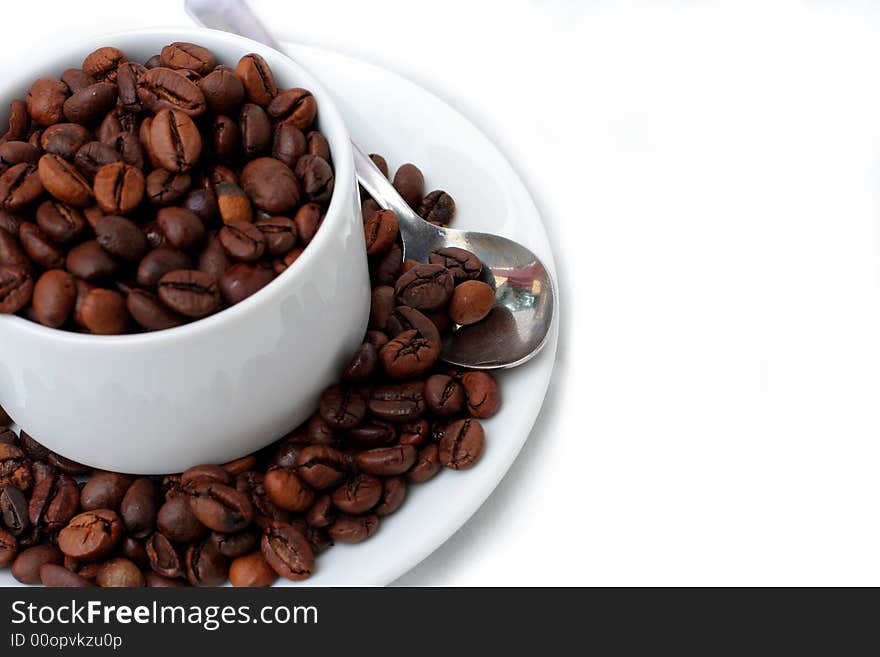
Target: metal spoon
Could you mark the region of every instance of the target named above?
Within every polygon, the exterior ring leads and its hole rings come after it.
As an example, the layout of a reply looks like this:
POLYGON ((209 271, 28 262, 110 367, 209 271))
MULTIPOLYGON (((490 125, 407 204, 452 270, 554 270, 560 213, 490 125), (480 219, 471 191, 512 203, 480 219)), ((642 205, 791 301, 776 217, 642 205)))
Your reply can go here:
MULTIPOLYGON (((514 241, 492 234, 437 227, 423 220, 412 210, 373 162, 356 144, 352 143, 358 180, 382 208, 394 211, 398 218, 405 258, 424 261, 432 250, 444 247, 459 247, 475 254, 484 264, 482 279, 495 288, 495 305, 485 319, 473 325, 457 327, 444 343, 441 357, 450 364, 477 369, 496 369, 513 367, 522 364, 537 354, 546 342, 555 312, 555 291, 550 275, 539 259, 529 250, 514 241)), ((205 26, 246 36, 283 53, 281 46, 271 36, 243 0, 185 0, 186 11, 199 23, 205 26)))

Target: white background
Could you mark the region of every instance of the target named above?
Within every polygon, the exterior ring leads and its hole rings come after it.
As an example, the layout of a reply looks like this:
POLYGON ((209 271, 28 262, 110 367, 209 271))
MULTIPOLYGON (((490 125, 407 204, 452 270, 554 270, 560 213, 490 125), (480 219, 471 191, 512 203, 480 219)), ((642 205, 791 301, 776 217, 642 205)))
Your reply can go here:
MULTIPOLYGON (((564 324, 555 379, 538 426, 510 473, 477 515, 441 549, 398 582, 405 585, 880 584, 880 487, 877 476, 880 378, 877 220, 880 215, 880 4, 854 1, 654 2, 387 0, 324 2, 253 0, 253 5, 279 36, 352 54, 401 73, 439 95, 485 130, 525 179, 548 226, 561 271, 564 324)), ((118 29, 188 22, 179 2, 43 2, 5 3, 0 66, 14 66, 55 42, 118 29)))

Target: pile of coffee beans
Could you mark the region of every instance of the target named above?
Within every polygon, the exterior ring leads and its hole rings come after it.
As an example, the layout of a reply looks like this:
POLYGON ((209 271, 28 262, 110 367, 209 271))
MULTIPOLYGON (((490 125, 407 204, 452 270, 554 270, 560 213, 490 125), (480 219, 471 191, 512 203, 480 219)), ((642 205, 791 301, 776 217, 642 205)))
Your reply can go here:
MULTIPOLYGON (((403 262, 396 217, 363 196, 364 225, 373 288, 369 330, 336 384, 323 391, 317 412, 302 426, 260 452, 223 465, 198 465, 179 475, 139 477, 88 469, 48 450, 27 434, 0 428, 0 567, 10 566, 18 581, 49 586, 215 586, 229 581, 235 586, 269 586, 280 577, 303 581, 315 571, 315 557, 334 543, 359 543, 377 533, 381 520, 403 506, 409 486, 429 481, 444 469, 461 470, 475 466, 485 449, 485 434, 480 420, 494 416, 501 404, 499 385, 490 372, 460 370, 439 361, 442 337, 453 325, 479 321, 491 305, 492 288, 479 280, 483 264, 471 253, 455 248, 432 252, 427 263, 403 262)), ((424 219, 446 226, 456 213, 453 198, 441 190, 425 194, 423 173, 407 163, 397 170, 392 183, 424 219)), ((385 159, 373 154, 373 160, 387 174, 385 159)), ((11 421, 0 408, 0 426, 11 421)))
POLYGON ((80 67, 34 81, 25 99, 12 101, 8 131, 0 137, 0 313, 17 313, 49 327, 102 334, 115 334, 166 329, 213 314, 254 294, 294 262, 314 237, 333 194, 334 178, 328 141, 315 127, 318 108, 312 93, 302 88, 279 89, 267 62, 257 53, 243 56, 234 67, 218 64, 212 52, 193 43, 171 43, 143 64, 130 60, 116 47, 101 47, 87 56, 80 67))

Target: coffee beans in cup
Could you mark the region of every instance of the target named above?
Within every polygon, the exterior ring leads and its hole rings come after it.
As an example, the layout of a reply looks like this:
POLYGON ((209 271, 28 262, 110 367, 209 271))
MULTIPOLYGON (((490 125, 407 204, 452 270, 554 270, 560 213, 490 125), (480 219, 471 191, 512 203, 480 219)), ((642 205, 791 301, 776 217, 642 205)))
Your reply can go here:
POLYGON ((334 175, 328 142, 317 129, 318 103, 306 88, 278 89, 270 66, 257 54, 247 54, 237 62, 218 62, 213 53, 197 44, 175 42, 143 64, 130 60, 122 50, 105 45, 87 56, 81 66, 33 81, 24 101, 13 100, 8 129, 0 138, 0 313, 16 313, 49 327, 98 334, 114 334, 167 329, 214 314, 260 291, 298 258, 318 230, 333 193, 334 175))

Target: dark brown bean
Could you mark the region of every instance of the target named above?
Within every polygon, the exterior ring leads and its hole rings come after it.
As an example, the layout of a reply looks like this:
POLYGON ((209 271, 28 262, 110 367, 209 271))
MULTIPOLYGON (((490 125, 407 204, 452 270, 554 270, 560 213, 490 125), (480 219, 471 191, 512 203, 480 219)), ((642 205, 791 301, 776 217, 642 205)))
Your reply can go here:
POLYGON ((317 103, 309 90, 298 88, 294 88, 277 93, 267 107, 268 114, 274 119, 283 123, 291 123, 301 131, 306 129, 314 122, 317 112, 317 103))
POLYGON ((37 225, 29 222, 22 222, 19 228, 19 240, 22 247, 32 261, 41 267, 48 269, 63 267, 64 263, 64 254, 37 225))
POLYGON ((219 239, 221 244, 231 258, 245 262, 252 262, 261 258, 266 251, 266 242, 263 232, 253 224, 245 222, 232 222, 225 225, 219 232, 219 239))
POLYGON ((84 512, 103 508, 118 510, 123 499, 133 480, 131 476, 114 472, 96 471, 82 489, 81 498, 81 505, 84 512))
POLYGON ((146 551, 151 569, 156 573, 166 578, 177 578, 184 575, 184 563, 174 544, 164 535, 160 532, 154 532, 146 542, 146 551))
POLYGON ((41 565, 38 572, 40 581, 45 587, 60 588, 82 588, 94 586, 92 582, 64 567, 55 563, 47 562, 41 565))
POLYGON ((149 534, 155 528, 159 507, 159 491, 156 485, 151 479, 143 477, 135 480, 127 489, 120 503, 120 513, 124 526, 130 535, 137 538, 141 538, 149 534))
POLYGON ((387 253, 394 244, 398 236, 398 219, 392 210, 377 210, 367 221, 364 226, 368 256, 377 256, 387 253))
POLYGON ((281 576, 294 581, 304 580, 310 576, 315 569, 314 554, 311 546, 302 533, 289 524, 274 522, 266 528, 261 540, 261 551, 263 556, 274 571, 281 576))
POLYGON ((467 418, 453 422, 445 427, 439 446, 439 459, 442 465, 455 470, 471 468, 478 461, 484 449, 484 431, 478 420, 467 418))
POLYGON ((205 236, 205 226, 196 214, 181 207, 166 207, 160 209, 157 214, 157 221, 169 244, 180 249, 190 249, 203 241, 205 236))
POLYGON ((134 262, 143 258, 149 249, 148 241, 142 230, 130 220, 120 216, 108 215, 100 219, 95 226, 97 241, 105 251, 116 257, 129 262, 134 262))
POLYGON ((114 511, 106 509, 91 510, 75 516, 65 528, 58 534, 58 546, 65 555, 80 559, 100 559, 111 554, 122 538, 122 524, 118 516, 114 511))
POLYGON ((28 162, 23 162, 12 166, 0 176, 0 203, 4 209, 13 212, 17 212, 33 204, 43 194, 44 188, 38 167, 28 162))
POLYGON ((218 483, 201 480, 194 483, 190 489, 190 496, 189 501, 191 510, 198 520, 208 527, 216 531, 229 533, 243 530, 249 525, 253 517, 253 509, 248 497, 234 488, 218 483))
POLYGON ((189 505, 188 495, 177 495, 169 498, 159 509, 156 522, 158 530, 170 540, 181 543, 191 543, 206 535, 209 530, 194 515, 189 505))
POLYGON ((119 65, 127 59, 123 52, 117 48, 110 46, 105 46, 97 49, 88 55, 84 60, 82 66, 83 72, 92 77, 98 80, 108 80, 112 82, 116 81, 116 75, 119 65))
POLYGON ((202 75, 206 75, 214 69, 216 61, 212 53, 204 47, 192 43, 182 42, 174 42, 164 47, 161 52, 160 57, 163 66, 173 69, 191 69, 202 75))
POLYGON ((200 80, 198 84, 204 95, 209 110, 216 115, 233 115, 244 101, 245 95, 244 88, 240 80, 230 68, 218 67, 200 80))
POLYGON ((239 119, 240 126, 241 142, 246 158, 251 159, 267 152, 270 148, 273 136, 271 123, 264 109, 255 103, 245 103, 242 107, 239 119))
POLYGON ((11 566, 11 573, 15 579, 24 584, 40 584, 40 570, 43 565, 49 563, 58 565, 62 564, 62 556, 58 549, 50 545, 38 545, 20 551, 11 566))
POLYGON ((184 111, 176 109, 163 109, 154 116, 149 132, 151 152, 160 166, 170 171, 183 172, 190 170, 199 158, 202 150, 202 141, 198 129, 190 116, 184 111))
POLYGON ((264 481, 264 487, 271 502, 281 509, 296 512, 302 512, 309 508, 314 500, 314 492, 305 484, 291 467, 272 467, 267 471, 264 481))
POLYGON ((264 263, 258 263, 254 264, 241 262, 233 265, 222 275, 219 286, 225 301, 230 305, 236 304, 251 296, 271 282, 276 277, 273 269, 264 263))
POLYGON ((73 123, 87 124, 96 122, 103 117, 113 108, 117 101, 118 89, 116 85, 109 82, 98 82, 94 84, 79 90, 66 99, 63 105, 63 112, 66 119, 73 123))
POLYGON ((340 516, 327 530, 329 535, 335 542, 352 544, 362 542, 373 535, 378 531, 379 521, 378 516, 374 514, 369 514, 360 516, 340 516))
POLYGON ((27 112, 36 123, 45 126, 49 126, 61 121, 63 117, 63 106, 69 91, 68 87, 62 81, 52 77, 44 77, 36 80, 31 86, 26 95, 26 104, 27 112))
POLYGON ((189 269, 193 263, 188 255, 182 251, 169 247, 161 247, 146 254, 139 264, 136 277, 138 284, 150 288, 154 287, 162 277, 169 272, 184 269, 189 269))
MULTIPOLYGON (((69 160, 74 158, 79 149, 91 140, 91 134, 84 126, 74 123, 58 123, 47 128, 41 133, 40 142, 43 151, 55 154, 69 160)), ((36 160, 29 159, 26 161, 35 162, 36 160)))
POLYGON ((149 69, 137 82, 137 93, 142 103, 148 110, 158 113, 166 109, 183 112, 193 117, 199 116, 205 112, 206 106, 206 99, 199 86, 177 71, 164 67, 149 69))
POLYGON ((262 56, 252 53, 241 58, 236 67, 235 72, 241 81, 247 96, 251 101, 264 107, 268 105, 277 93, 277 88, 272 71, 262 56))
POLYGON ((93 189, 94 196, 102 211, 109 214, 129 214, 138 206, 143 198, 145 187, 144 177, 141 170, 123 162, 118 162, 102 166, 94 176, 93 189))
POLYGON ((275 128, 272 150, 272 156, 282 162, 291 169, 295 167, 299 158, 309 152, 307 140, 303 133, 291 123, 288 122, 279 124, 275 128))
MULTIPOLYGON (((66 204, 78 207, 82 207, 88 204, 92 199, 91 187, 82 175, 73 165, 57 155, 48 154, 41 156, 38 167, 39 182, 52 196, 66 204)), ((4 177, 15 169, 14 167, 5 173, 4 177)))
POLYGON ((203 317, 213 313, 220 309, 221 303, 220 295, 217 284, 211 276, 197 270, 177 270, 164 275, 158 282, 158 293, 160 300, 177 313, 188 317, 197 318, 203 317))
POLYGON ((414 208, 418 206, 425 193, 425 183, 423 174, 415 165, 408 163, 401 166, 395 174, 393 181, 394 186, 407 203, 409 205, 414 208))
POLYGON ((397 476, 385 478, 382 482, 383 486, 382 496, 380 502, 374 511, 378 516, 382 517, 390 515, 398 510, 402 505, 405 499, 407 490, 406 480, 401 477, 397 476))
POLYGON ((501 404, 500 389, 495 378, 491 373, 484 371, 466 372, 460 379, 465 392, 468 412, 475 418, 484 419, 494 416, 498 411, 501 404))

